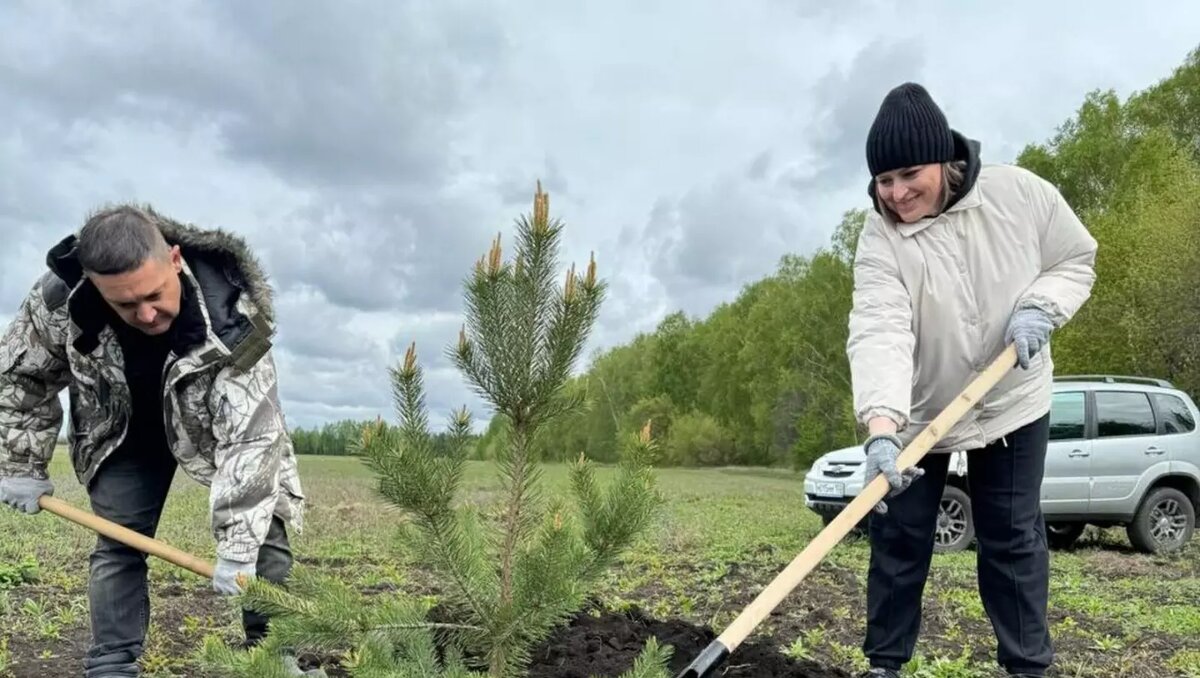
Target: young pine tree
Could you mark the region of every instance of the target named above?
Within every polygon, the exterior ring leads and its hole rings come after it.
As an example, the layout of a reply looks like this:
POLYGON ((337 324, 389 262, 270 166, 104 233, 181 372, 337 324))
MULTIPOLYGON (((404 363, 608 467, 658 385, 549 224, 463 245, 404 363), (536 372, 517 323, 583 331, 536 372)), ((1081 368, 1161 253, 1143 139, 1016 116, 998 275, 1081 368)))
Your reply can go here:
MULTIPOLYGON (((363 436, 360 452, 378 476, 382 497, 409 513, 421 532, 424 559, 441 579, 448 614, 461 625, 451 633, 490 678, 523 676, 532 649, 581 607, 603 573, 649 523, 660 501, 651 467, 655 450, 648 429, 625 434, 623 453, 611 483, 602 488, 589 461, 581 455, 570 470, 573 505, 545 492, 534 449, 539 432, 550 422, 583 406, 582 398, 563 389, 596 319, 606 285, 597 279, 594 258, 581 275, 572 265, 562 284, 557 284, 556 257, 563 224, 550 219, 548 197, 538 184, 532 217, 518 219, 514 261, 504 262, 499 236, 466 282, 466 323, 448 354, 476 392, 504 419, 508 433, 496 460, 501 488, 499 504, 486 514, 454 503, 460 488, 471 421, 465 408, 450 416, 450 450, 436 453, 428 426, 422 380, 414 346, 410 346, 401 367, 391 370, 400 427, 378 426, 363 436)), ((665 666, 665 652, 654 645, 645 652, 638 673, 665 666)))
MULTIPOLYGON (((570 471, 572 504, 544 492, 533 446, 539 432, 550 422, 583 406, 582 398, 563 389, 594 322, 604 291, 593 260, 582 275, 571 268, 562 285, 556 285, 556 256, 562 225, 549 219, 548 198, 538 185, 532 218, 519 219, 515 262, 504 263, 498 237, 466 283, 467 321, 449 354, 472 386, 505 420, 507 434, 497 460, 502 490, 500 504, 487 514, 456 504, 470 440, 471 420, 465 408, 451 414, 448 436, 435 437, 429 430, 422 380, 414 346, 410 346, 401 365, 390 370, 400 425, 367 424, 355 450, 377 474, 381 496, 410 515, 419 530, 423 559, 441 579, 446 624, 429 623, 426 603, 402 594, 367 598, 327 576, 297 566, 285 590, 263 581, 251 581, 240 602, 273 616, 267 641, 251 651, 235 651, 210 638, 201 652, 201 664, 226 676, 265 678, 288 675, 279 659, 284 650, 347 655, 342 665, 356 678, 514 678, 524 675, 533 648, 579 609, 604 572, 649 523, 661 502, 651 468, 655 450, 649 426, 624 434, 621 458, 610 483, 602 488, 590 462, 581 455, 570 471)), ((651 639, 625 678, 666 678, 671 649, 651 639)))

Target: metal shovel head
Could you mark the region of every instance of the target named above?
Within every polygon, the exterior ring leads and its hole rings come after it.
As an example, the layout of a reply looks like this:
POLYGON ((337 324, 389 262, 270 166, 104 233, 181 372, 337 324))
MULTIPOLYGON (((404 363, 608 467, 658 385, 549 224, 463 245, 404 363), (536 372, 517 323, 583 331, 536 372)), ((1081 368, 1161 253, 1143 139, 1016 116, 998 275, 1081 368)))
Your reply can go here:
POLYGON ((730 653, 729 649, 719 640, 714 640, 681 672, 675 678, 708 678, 713 675, 713 671, 727 658, 730 653))

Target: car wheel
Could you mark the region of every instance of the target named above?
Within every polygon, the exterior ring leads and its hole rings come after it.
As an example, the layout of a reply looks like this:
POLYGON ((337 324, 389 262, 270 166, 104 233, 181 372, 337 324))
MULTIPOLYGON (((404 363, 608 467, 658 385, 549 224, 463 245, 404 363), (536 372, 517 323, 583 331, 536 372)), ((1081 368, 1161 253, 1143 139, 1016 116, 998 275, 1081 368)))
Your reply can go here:
POLYGON ((1082 534, 1086 527, 1086 523, 1080 522, 1046 522, 1046 534, 1048 543, 1051 548, 1060 549, 1064 549, 1070 547, 1082 534))
POLYGON ((941 499, 935 531, 934 551, 939 553, 960 551, 966 549, 974 539, 974 528, 969 497, 963 490, 952 486, 946 486, 941 499))
POLYGON ((1195 528, 1195 508, 1189 498, 1181 491, 1168 487, 1160 487, 1151 491, 1143 501, 1132 523, 1127 526, 1127 533, 1132 544, 1138 550, 1149 553, 1169 553, 1180 549, 1189 541, 1195 528))

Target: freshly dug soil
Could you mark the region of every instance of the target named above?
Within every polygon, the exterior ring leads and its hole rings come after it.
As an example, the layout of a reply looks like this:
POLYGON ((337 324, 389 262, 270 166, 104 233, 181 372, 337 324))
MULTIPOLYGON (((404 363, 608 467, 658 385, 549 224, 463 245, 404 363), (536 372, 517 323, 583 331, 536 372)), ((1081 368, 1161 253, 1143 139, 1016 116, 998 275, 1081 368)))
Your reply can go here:
MULTIPOLYGON (((528 678, 613 678, 630 669, 650 637, 656 637, 660 645, 672 645, 673 652, 669 667, 673 675, 686 667, 718 635, 707 627, 699 627, 677 619, 655 620, 636 610, 621 614, 609 613, 596 617, 583 613, 578 614, 569 625, 550 636, 534 654, 528 678)), ((773 646, 747 641, 728 657, 716 671, 716 675, 727 678, 851 678, 848 672, 790 659, 773 646)))

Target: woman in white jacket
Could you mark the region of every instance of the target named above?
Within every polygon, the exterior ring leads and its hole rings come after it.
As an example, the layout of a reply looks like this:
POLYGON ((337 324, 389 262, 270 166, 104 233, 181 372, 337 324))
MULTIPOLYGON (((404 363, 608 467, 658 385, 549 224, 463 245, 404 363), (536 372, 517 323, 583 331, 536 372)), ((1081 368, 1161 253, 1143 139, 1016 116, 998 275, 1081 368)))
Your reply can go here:
POLYGON ((982 602, 997 637, 997 661, 1013 676, 1043 676, 1053 660, 1053 651, 1046 616, 1049 568, 1040 493, 1047 442, 1053 366, 1048 343, 1051 332, 1069 320, 1089 297, 1094 279, 1095 241, 1052 184, 1017 166, 980 165, 978 145, 950 127, 944 114, 922 86, 908 82, 887 93, 865 143, 875 209, 865 224, 856 250, 854 291, 848 342, 856 416, 867 428, 867 481, 882 472, 892 488, 871 518, 865 653, 872 667, 867 676, 893 678, 911 657, 918 634, 923 590, 930 563, 939 504, 945 482, 950 450, 967 450, 969 485, 978 546, 978 577, 982 602), (897 472, 896 455, 1011 342, 1018 346, 1018 365, 913 469, 897 472))

